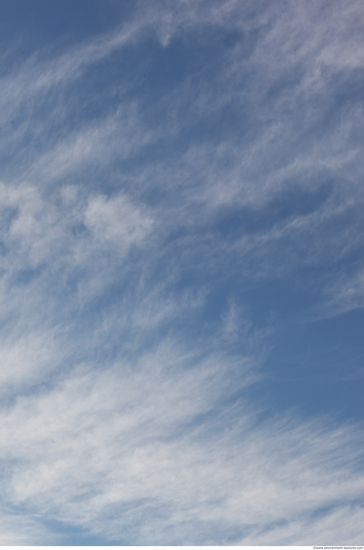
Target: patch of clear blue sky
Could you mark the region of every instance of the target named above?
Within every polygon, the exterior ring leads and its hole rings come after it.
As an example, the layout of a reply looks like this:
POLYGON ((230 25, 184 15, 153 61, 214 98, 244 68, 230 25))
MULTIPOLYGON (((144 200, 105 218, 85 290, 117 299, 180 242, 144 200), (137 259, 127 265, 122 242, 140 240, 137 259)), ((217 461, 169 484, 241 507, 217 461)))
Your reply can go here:
POLYGON ((3 44, 8 44, 15 40, 19 41, 21 46, 18 54, 20 58, 39 48, 56 48, 67 44, 68 46, 89 38, 100 32, 106 32, 114 28, 115 24, 122 23, 124 17, 129 14, 135 6, 135 2, 128 0, 120 2, 103 2, 99 0, 79 0, 75 3, 70 0, 39 0, 32 4, 24 0, 16 0, 9 2, 2 0, 0 4, 1 16, 1 32, 3 44))

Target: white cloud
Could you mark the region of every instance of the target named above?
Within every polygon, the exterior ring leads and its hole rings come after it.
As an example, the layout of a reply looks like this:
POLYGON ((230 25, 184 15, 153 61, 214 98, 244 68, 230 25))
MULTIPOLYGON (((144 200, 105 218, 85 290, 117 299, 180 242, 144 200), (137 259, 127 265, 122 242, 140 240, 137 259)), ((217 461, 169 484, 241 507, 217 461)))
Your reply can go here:
MULTIPOLYGON (((286 275, 303 266, 322 269, 317 278, 334 314, 363 305, 362 278, 359 267, 354 274, 328 269, 360 248, 361 223, 357 214, 362 203, 360 141, 363 112, 356 102, 335 119, 337 107, 324 111, 339 72, 361 69, 358 4, 277 2, 272 4, 231 1, 221 2, 140 3, 135 16, 124 27, 48 60, 34 57, 0 81, 3 123, 0 150, 4 162, 0 194, 2 254, 1 258, 0 319, 5 328, 0 341, 0 390, 7 398, 0 411, 1 458, 3 466, 1 528, 5 544, 53 543, 55 536, 47 520, 74 527, 109 540, 126 540, 136 544, 268 544, 357 543, 362 535, 360 502, 364 480, 360 465, 363 433, 358 426, 332 426, 324 420, 308 421, 288 413, 264 420, 269 412, 249 399, 247 390, 257 381, 265 347, 274 333, 272 323, 259 331, 231 292, 226 314, 205 312, 213 289, 231 276, 242 288, 246 281, 286 275), (86 115, 91 99, 82 80, 88 69, 125 45, 135 45, 154 32, 164 49, 180 38, 203 37, 207 28, 241 32, 241 39, 205 71, 182 79, 153 103, 123 93, 134 88, 127 80, 119 102, 96 116, 86 115), (222 118, 200 138, 193 133, 231 105, 237 120, 223 136, 222 118), (219 233, 220 220, 236 214, 238 229, 231 239, 219 233), (279 214, 280 203, 292 189, 298 196, 287 214, 279 214), (321 117, 332 120, 321 135, 315 121, 321 117), (327 181, 331 187, 323 199, 314 198, 327 181), (259 221, 248 230, 244 225, 250 216, 259 221), (81 104, 85 114, 70 122, 81 104), (300 211, 301 204, 308 196, 309 208, 300 211)), ((100 84, 100 97, 109 97, 108 82, 100 84)))
MULTIPOLYGON (((235 404, 220 400, 240 385, 240 392, 252 380, 240 360, 235 365, 225 357, 211 356, 201 361, 194 353, 180 354, 173 342, 161 346, 132 365, 122 362, 98 371, 83 369, 70 373, 52 389, 34 395, 19 397, 14 405, 1 413, 2 459, 9 473, 3 484, 3 494, 11 505, 24 507, 35 514, 80 527, 111 540, 123 539, 128 529, 134 542, 141 544, 172 541, 180 544, 189 541, 205 542, 209 536, 224 543, 228 532, 246 533, 250 542, 264 540, 264 531, 276 522, 286 522, 287 528, 273 528, 271 541, 283 539, 291 531, 291 541, 307 519, 307 513, 343 502, 354 503, 363 495, 364 479, 355 466, 360 453, 361 435, 355 430, 326 428, 325 424, 283 420, 258 421, 259 414, 244 392, 235 404), (149 514, 154 514, 159 526, 155 535, 150 532, 149 514)), ((313 535, 318 528, 326 541, 330 534, 323 519, 321 527, 318 521, 311 528, 313 535)))
POLYGON ((110 241, 115 243, 122 249, 129 246, 134 243, 139 243, 149 231, 152 224, 152 220, 141 214, 141 212, 130 204, 125 197, 120 196, 109 199, 103 196, 99 196, 89 200, 87 208, 85 212, 85 225, 95 234, 96 238, 101 240, 105 244, 110 241))
POLYGON ((253 529, 251 534, 239 541, 239 544, 246 545, 270 545, 274 544, 279 546, 300 545, 310 545, 314 540, 317 545, 347 545, 349 540, 351 545, 360 545, 363 538, 363 507, 357 503, 352 506, 342 506, 336 507, 328 512, 323 512, 314 518, 308 515, 289 523, 283 522, 279 525, 272 526, 263 533, 258 533, 258 531, 253 529))

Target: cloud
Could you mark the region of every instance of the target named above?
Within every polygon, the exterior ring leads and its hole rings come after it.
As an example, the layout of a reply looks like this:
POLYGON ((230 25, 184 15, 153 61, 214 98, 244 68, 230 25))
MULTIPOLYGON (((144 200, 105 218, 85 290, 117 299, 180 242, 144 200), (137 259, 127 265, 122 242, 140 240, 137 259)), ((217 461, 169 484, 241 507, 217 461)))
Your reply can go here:
POLYGON ((321 314, 329 316, 335 316, 354 309, 359 309, 363 307, 364 289, 364 276, 363 271, 358 270, 355 276, 351 276, 344 272, 339 278, 326 289, 328 300, 326 306, 321 314))
POLYGON ((85 214, 85 224, 104 244, 109 241, 114 242, 119 246, 129 246, 133 243, 137 243, 144 238, 146 232, 150 229, 152 222, 150 219, 143 217, 137 209, 133 209, 123 197, 117 197, 108 200, 107 198, 100 196, 94 198, 89 201, 85 214))
POLYGON ((274 301, 290 301, 289 287, 299 288, 303 297, 291 317, 307 322, 362 307, 362 267, 360 263, 363 191, 360 178, 362 171, 361 38, 362 16, 359 3, 239 2, 139 2, 128 21, 111 32, 57 54, 45 49, 0 78, 3 129, 0 134, 1 179, 0 190, 0 322, 3 330, 0 340, 0 439, 3 470, 0 521, 4 544, 50 544, 67 540, 67 535, 123 544, 358 544, 362 534, 362 426, 348 422, 340 424, 324 417, 310 418, 290 410, 276 414, 258 391, 270 353, 286 320, 273 310, 266 289, 278 279, 284 288, 274 301), (252 307, 249 294, 262 292, 252 307))
POLYGON ((356 504, 352 506, 346 506, 336 507, 328 512, 324 512, 313 518, 309 515, 305 517, 298 519, 290 524, 282 523, 281 525, 273 526, 264 533, 261 534, 256 532, 238 542, 247 545, 254 543, 258 545, 271 544, 272 540, 278 545, 288 545, 299 542, 300 545, 304 545, 312 540, 321 541, 320 544, 331 545, 341 544, 345 545, 348 538, 355 543, 359 544, 363 536, 361 526, 363 514, 363 506, 356 504))
MULTIPOLYGON (((205 542, 208 527, 211 539, 228 543, 228 533, 237 532, 237 536, 264 540, 264 531, 269 528, 271 541, 281 541, 285 531, 271 526, 284 520, 293 533, 312 510, 358 500, 362 493, 364 480, 354 467, 361 453, 358 433, 347 428, 333 430, 317 423, 277 419, 259 422, 259 412, 243 392, 235 404, 225 405, 218 401, 228 388, 237 391, 235 368, 240 371, 241 389, 251 382, 241 362, 228 365, 225 359, 213 356, 197 361, 193 354, 176 355, 175 345, 166 343, 140 359, 135 366, 118 364, 98 372, 82 368, 49 390, 30 396, 20 397, 10 409, 3 411, 1 420, 2 460, 13 471, 6 489, 6 498, 10 504, 105 537, 109 540, 133 540, 140 544, 171 540, 175 543, 205 542), (154 535, 149 526, 152 518, 160 524, 154 535), (181 368, 188 362, 192 368, 181 368)), ((322 528, 324 541, 330 539, 330 531, 322 528)), ((331 524, 324 515, 322 522, 331 524)))

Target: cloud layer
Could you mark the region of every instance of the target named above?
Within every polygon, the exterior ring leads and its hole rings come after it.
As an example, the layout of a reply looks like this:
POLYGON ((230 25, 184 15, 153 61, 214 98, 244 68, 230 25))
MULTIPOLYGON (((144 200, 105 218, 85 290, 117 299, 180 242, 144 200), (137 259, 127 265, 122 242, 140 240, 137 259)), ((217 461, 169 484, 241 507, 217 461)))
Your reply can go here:
POLYGON ((47 45, 5 70, 1 77, 0 184, 0 338, 1 544, 241 544, 361 544, 363 537, 363 430, 359 420, 274 407, 259 385, 276 374, 270 356, 289 326, 335 319, 363 307, 362 215, 363 43, 361 36, 364 14, 360 2, 233 1, 211 2, 187 0, 169 4, 155 1, 137 2, 126 19, 119 21, 115 5, 115 30, 55 52, 47 45))

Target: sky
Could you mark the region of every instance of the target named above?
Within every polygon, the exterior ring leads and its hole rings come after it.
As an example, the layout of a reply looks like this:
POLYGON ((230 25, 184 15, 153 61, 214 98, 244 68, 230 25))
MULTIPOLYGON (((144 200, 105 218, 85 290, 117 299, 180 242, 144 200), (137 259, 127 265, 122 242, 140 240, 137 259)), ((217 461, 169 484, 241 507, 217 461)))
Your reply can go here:
POLYGON ((359 545, 364 541, 364 410, 363 393, 364 259, 363 172, 364 6, 360 0, 16 0, 0 0, 0 537, 2 545, 359 545))

